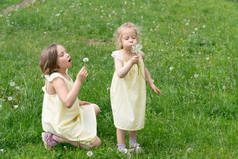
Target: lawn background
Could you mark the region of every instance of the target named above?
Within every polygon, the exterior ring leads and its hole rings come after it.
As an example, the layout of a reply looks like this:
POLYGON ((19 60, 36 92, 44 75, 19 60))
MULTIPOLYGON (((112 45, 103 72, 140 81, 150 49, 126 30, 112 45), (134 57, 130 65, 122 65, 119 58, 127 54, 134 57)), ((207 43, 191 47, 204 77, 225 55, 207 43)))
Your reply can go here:
MULTIPOLYGON (((113 34, 117 27, 130 20, 141 28, 141 41, 146 58, 146 65, 149 70, 154 81, 164 94, 160 98, 147 86, 147 104, 145 128, 138 132, 138 141, 145 150, 141 155, 133 154, 131 158, 238 158, 238 147, 237 126, 238 112, 237 103, 238 91, 237 86, 238 71, 237 46, 238 34, 238 2, 234 0, 138 0, 127 1, 95 0, 39 0, 28 7, 0 16, 0 123, 0 149, 4 149, 0 154, 0 158, 87 158, 87 151, 67 145, 60 145, 52 152, 45 150, 41 138, 41 114, 43 93, 41 89, 44 83, 39 66, 39 55, 42 49, 54 42, 64 45, 72 57, 73 67, 69 69, 69 74, 75 79, 76 74, 84 64, 81 60, 85 57, 89 58, 87 65, 89 76, 79 93, 79 98, 100 105, 101 113, 98 119, 98 135, 103 141, 101 148, 91 150, 93 154, 92 158, 127 158, 126 155, 117 153, 116 146, 116 137, 110 105, 109 90, 113 72, 113 60, 110 53, 116 49, 113 40, 113 34), (9 84, 15 82, 14 87, 9 84)), ((17 1, 1 1, 0 10, 13 4, 17 1)))

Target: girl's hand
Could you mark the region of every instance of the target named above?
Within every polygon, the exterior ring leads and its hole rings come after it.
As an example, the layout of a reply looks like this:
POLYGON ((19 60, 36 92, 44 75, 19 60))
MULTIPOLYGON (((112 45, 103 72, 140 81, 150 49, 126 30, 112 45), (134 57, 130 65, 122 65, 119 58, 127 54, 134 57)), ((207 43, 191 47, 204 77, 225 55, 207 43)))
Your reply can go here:
POLYGON ((84 101, 79 101, 79 104, 80 106, 92 104, 90 102, 84 101))
POLYGON ((151 87, 154 91, 156 93, 161 96, 162 95, 160 90, 153 84, 151 87))
POLYGON ((81 83, 87 78, 88 74, 88 73, 85 66, 83 66, 77 75, 76 79, 80 81, 81 83))
POLYGON ((132 64, 137 64, 139 59, 139 56, 133 56, 130 60, 132 64))

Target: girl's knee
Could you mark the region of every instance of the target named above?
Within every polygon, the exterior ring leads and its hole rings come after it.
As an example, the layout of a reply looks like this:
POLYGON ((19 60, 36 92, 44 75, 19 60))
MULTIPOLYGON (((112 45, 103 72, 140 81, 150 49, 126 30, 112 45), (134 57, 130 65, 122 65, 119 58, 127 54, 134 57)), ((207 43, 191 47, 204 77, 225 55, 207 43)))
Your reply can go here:
POLYGON ((97 147, 101 145, 101 143, 102 143, 100 138, 97 136, 96 135, 96 139, 93 144, 93 147, 97 147))
POLYGON ((98 105, 94 104, 93 105, 94 109, 97 116, 100 112, 100 109, 98 105))

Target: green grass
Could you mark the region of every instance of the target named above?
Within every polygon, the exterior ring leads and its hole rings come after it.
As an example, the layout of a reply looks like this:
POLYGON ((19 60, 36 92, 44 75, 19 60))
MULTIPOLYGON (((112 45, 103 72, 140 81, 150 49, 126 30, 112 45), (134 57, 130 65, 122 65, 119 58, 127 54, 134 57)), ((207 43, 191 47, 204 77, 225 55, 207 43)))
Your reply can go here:
MULTIPOLYGON (((127 158, 124 154, 117 154, 115 128, 113 124, 109 94, 107 90, 110 86, 113 73, 113 60, 110 54, 115 48, 113 41, 113 33, 122 23, 130 21, 141 27, 143 50, 146 56, 146 65, 157 85, 164 94, 160 97, 147 87, 147 103, 145 128, 138 132, 138 140, 144 149, 143 153, 139 155, 134 154, 131 158, 193 158, 197 159, 204 158, 238 158, 238 130, 237 126, 238 112, 237 103, 238 89, 237 81, 238 75, 238 57, 237 53, 238 47, 237 43, 238 39, 238 1, 214 0, 168 0, 118 1, 102 0, 105 2, 82 0, 53 0, 47 1, 39 0, 29 7, 11 12, 10 16, 0 17, 0 106, 0 149, 4 149, 4 152, 0 152, 0 158, 87 158, 87 151, 67 145, 59 145, 54 152, 45 151, 41 138, 41 116, 43 93, 41 89, 44 83, 38 63, 39 55, 42 49, 54 42, 64 45, 72 56, 74 66, 68 70, 73 79, 83 65, 82 59, 87 56, 90 60, 87 64, 89 75, 79 94, 79 98, 98 104, 102 111, 98 119, 98 135, 103 141, 101 148, 91 150, 93 154, 92 158, 127 158), (89 44, 89 40, 96 40, 100 42, 93 45, 89 44), (11 81, 15 81, 15 86, 10 86, 11 81), (8 97, 12 97, 14 99, 9 102, 8 97), (14 109, 14 105, 18 105, 18 109, 14 109)), ((0 1, 6 6, 10 6, 12 1, 0 1)))
POLYGON ((3 9, 4 9, 12 5, 18 4, 19 3, 23 1, 24 0, 1 0, 0 3, 0 10, 3 9))

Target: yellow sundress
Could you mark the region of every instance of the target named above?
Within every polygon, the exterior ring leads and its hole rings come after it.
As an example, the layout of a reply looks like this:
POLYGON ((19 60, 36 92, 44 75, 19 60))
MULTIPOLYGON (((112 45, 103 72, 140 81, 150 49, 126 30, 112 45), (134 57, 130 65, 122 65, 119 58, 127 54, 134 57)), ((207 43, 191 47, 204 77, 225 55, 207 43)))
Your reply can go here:
MULTIPOLYGON (((56 135, 69 140, 74 141, 78 141, 84 144, 90 144, 95 141, 97 132, 96 127, 97 127, 96 118, 95 112, 92 104, 81 106, 79 106, 79 99, 77 98, 71 108, 67 108, 61 101, 57 94, 50 95, 46 91, 46 86, 43 87, 44 95, 43 105, 42 112, 42 127, 45 132, 50 132, 56 135)), ((72 89, 73 83, 72 79, 68 80, 62 74, 58 73, 53 73, 50 75, 45 75, 46 83, 54 80, 57 76, 63 79, 69 91, 72 89)))
MULTIPOLYGON (((115 127, 124 130, 132 131, 139 130, 143 128, 144 128, 145 111, 146 105, 146 85, 145 80, 144 63, 141 55, 139 55, 139 60, 138 65, 134 64, 130 70, 124 78, 120 78, 115 71, 114 73, 110 89, 110 93, 111 105, 113 114, 113 118, 115 127)), ((123 59, 122 52, 119 50, 113 52, 112 55, 115 58, 117 58, 122 61, 124 66, 126 61, 123 59)))

